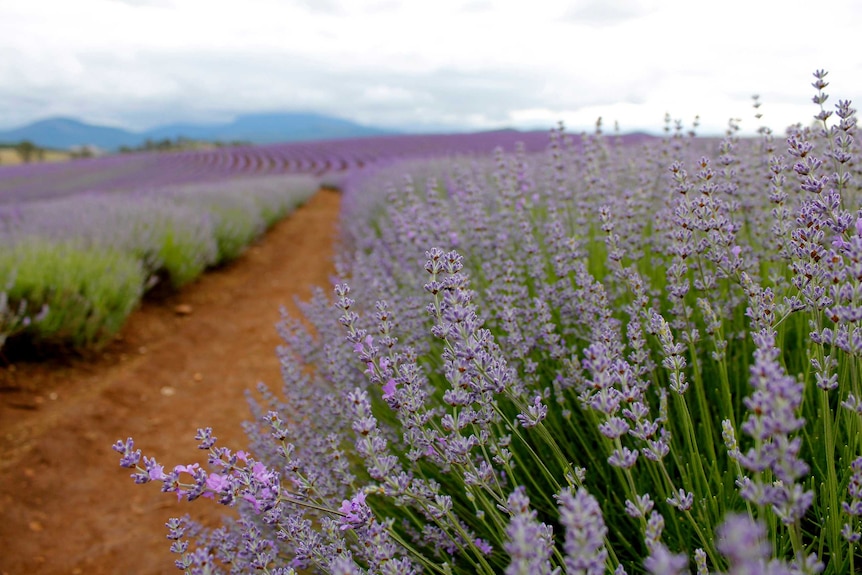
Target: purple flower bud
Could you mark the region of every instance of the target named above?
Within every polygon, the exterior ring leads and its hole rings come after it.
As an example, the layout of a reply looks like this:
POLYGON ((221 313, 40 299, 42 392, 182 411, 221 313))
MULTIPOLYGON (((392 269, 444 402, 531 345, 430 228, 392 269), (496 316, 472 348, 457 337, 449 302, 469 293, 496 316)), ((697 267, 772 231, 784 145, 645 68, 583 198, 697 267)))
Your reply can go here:
POLYGON ((658 543, 651 548, 649 556, 644 560, 644 568, 650 573, 654 575, 679 575, 683 573, 687 573, 688 557, 684 554, 673 554, 663 543, 658 543))
POLYGON ((762 572, 771 553, 771 546, 766 538, 766 530, 762 523, 755 522, 744 515, 729 514, 717 531, 717 547, 729 561, 732 567, 736 567, 742 572, 762 572))
POLYGON ((120 462, 120 467, 130 468, 135 467, 141 459, 141 450, 134 450, 134 442, 132 438, 127 438, 126 442, 119 440, 112 446, 114 450, 122 454, 120 462))
POLYGON ((605 572, 605 562, 607 558, 607 551, 604 546, 604 539, 607 532, 599 505, 597 500, 581 487, 574 496, 569 489, 564 489, 557 497, 560 508, 560 522, 566 530, 564 546, 565 554, 565 568, 568 573, 582 573, 586 575, 600 575, 605 572))
POLYGON ((195 439, 201 442, 198 447, 203 450, 210 449, 216 442, 217 438, 212 435, 213 431, 211 427, 205 428, 198 428, 196 436, 195 434, 195 439))
POLYGON ((667 503, 682 511, 690 510, 693 504, 694 498, 693 493, 687 492, 681 488, 678 491, 674 492, 670 498, 667 498, 667 503))
POLYGON ((351 500, 344 500, 339 511, 342 515, 340 520, 340 530, 356 529, 364 526, 371 520, 373 516, 371 511, 365 501, 366 497, 364 492, 360 491, 351 500))
POLYGON ((527 413, 518 413, 517 418, 523 427, 528 428, 534 427, 546 418, 548 409, 541 401, 541 396, 537 395, 534 399, 533 404, 527 407, 527 413))
POLYGON ((616 416, 611 416, 606 422, 599 425, 599 431, 606 437, 613 439, 619 438, 627 433, 630 429, 629 424, 623 419, 616 416))
POLYGON ((634 466, 638 457, 638 450, 633 451, 626 447, 623 447, 622 450, 616 449, 614 450, 607 460, 610 465, 626 469, 629 469, 634 466))
POLYGON ((389 379, 383 386, 382 390, 383 392, 383 399, 386 400, 393 398, 396 390, 396 383, 394 379, 389 379))

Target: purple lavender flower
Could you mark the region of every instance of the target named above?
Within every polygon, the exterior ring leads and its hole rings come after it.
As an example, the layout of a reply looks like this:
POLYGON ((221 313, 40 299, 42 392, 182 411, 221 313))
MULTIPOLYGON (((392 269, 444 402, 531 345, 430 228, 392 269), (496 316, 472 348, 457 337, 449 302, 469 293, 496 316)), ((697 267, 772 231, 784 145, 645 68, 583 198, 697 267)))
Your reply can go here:
MULTIPOLYGON (((158 481, 178 495, 209 497, 237 508, 241 520, 201 537, 186 533, 172 541, 190 571, 221 561, 235 571, 300 569, 348 573, 417 573, 432 562, 454 572, 599 573, 625 567, 657 573, 721 570, 732 573, 817 573, 819 558, 803 551, 816 548, 835 561, 859 540, 856 464, 830 479, 826 437, 853 447, 845 425, 862 411, 852 363, 862 352, 862 213, 853 205, 858 169, 852 105, 841 101, 832 117, 821 107, 817 126, 790 128, 784 153, 765 127, 757 139, 739 138, 736 120, 720 142, 683 137, 682 121, 667 120, 668 138, 634 149, 597 134, 573 143, 555 130, 547 155, 506 154, 454 163, 400 164, 372 175, 352 175, 344 196, 344 250, 337 257, 334 301, 321 289, 301 308, 309 325, 285 316, 279 327, 283 390, 261 387, 250 395, 254 418, 248 425, 249 451, 233 453, 217 446, 209 428, 196 438, 209 453, 209 468, 164 468, 121 441, 115 447, 138 481, 158 481), (770 515, 772 532, 729 515, 716 541, 709 537, 722 514, 737 505, 725 489, 734 476, 749 516, 770 515), (793 563, 771 556, 770 537, 799 553, 793 563), (817 508, 838 511, 815 518, 811 483, 827 485, 817 508), (644 541, 608 549, 635 524, 644 541), (718 418, 728 457, 712 449, 718 418), (839 403, 849 410, 830 420, 817 419, 839 403), (582 485, 611 494, 600 504, 582 485), (843 504, 830 484, 849 485, 843 504), (563 532, 554 546, 551 522, 563 532), (822 525, 825 537, 807 528, 822 525)), ((818 106, 825 101, 823 73, 818 73, 818 106)))
POLYGON ((504 548, 511 558, 511 562, 506 569, 506 575, 550 575, 551 571, 550 558, 553 548, 553 532, 551 527, 537 520, 537 512, 530 507, 530 501, 526 494, 524 487, 518 487, 509 496, 507 502, 509 512, 511 516, 506 531, 507 539, 504 548))
POLYGON ((349 500, 344 500, 339 511, 342 515, 341 520, 341 530, 354 529, 364 526, 372 517, 372 512, 365 502, 365 492, 360 492, 349 500))
POLYGON ((668 504, 682 511, 687 511, 691 509, 694 501, 694 493, 688 492, 681 488, 672 494, 672 496, 666 499, 668 504))
POLYGON ((813 492, 803 490, 801 486, 793 483, 808 472, 809 466, 800 459, 801 439, 789 436, 803 426, 804 420, 796 415, 802 400, 802 385, 793 378, 785 374, 778 362, 779 350, 775 347, 774 330, 764 329, 752 335, 756 344, 755 362, 751 369, 751 382, 756 391, 743 401, 751 413, 741 429, 757 440, 757 447, 753 447, 744 454, 738 454, 737 459, 744 468, 757 472, 769 469, 779 481, 755 491, 745 490, 744 495, 757 498, 749 500, 759 505, 770 505, 785 524, 792 524, 801 519, 813 501, 813 492))
POLYGON ((134 450, 134 442, 132 438, 128 438, 125 442, 119 440, 113 445, 113 449, 122 455, 120 462, 120 466, 128 468, 135 467, 141 458, 141 453, 140 449, 134 450))
POLYGON ((644 568, 650 573, 654 575, 680 575, 687 572, 688 558, 683 554, 673 554, 663 543, 658 543, 652 547, 649 555, 644 561, 644 568))
POLYGON ((763 524, 752 520, 745 515, 729 514, 717 531, 717 547, 728 560, 730 569, 728 573, 736 575, 759 573, 774 575, 793 573, 787 565, 782 562, 771 559, 771 546, 766 537, 766 530, 763 524))
POLYGON ((848 485, 848 491, 850 498, 850 502, 844 501, 841 504, 843 511, 848 515, 850 520, 843 525, 841 534, 848 542, 857 543, 862 539, 858 526, 858 517, 862 516, 862 457, 858 457, 851 464, 851 474, 848 485))
POLYGON ((214 446, 216 442, 217 438, 213 436, 213 431, 211 427, 204 428, 198 429, 195 439, 201 442, 199 446, 199 449, 207 450, 214 446))
POLYGON ((534 427, 547 417, 548 408, 541 401, 541 396, 536 396, 534 399, 532 404, 527 407, 527 411, 524 413, 518 413, 517 418, 523 427, 527 428, 534 427))
POLYGON ((582 573, 586 575, 599 575, 604 573, 608 554, 605 548, 605 538, 607 531, 598 501, 582 487, 574 494, 568 489, 564 489, 557 497, 559 503, 560 521, 565 530, 564 548, 565 552, 564 563, 567 573, 582 573))
POLYGON ((611 466, 626 469, 631 469, 635 464, 637 460, 639 452, 636 450, 632 450, 627 447, 623 447, 620 449, 615 449, 608 458, 607 461, 611 466))

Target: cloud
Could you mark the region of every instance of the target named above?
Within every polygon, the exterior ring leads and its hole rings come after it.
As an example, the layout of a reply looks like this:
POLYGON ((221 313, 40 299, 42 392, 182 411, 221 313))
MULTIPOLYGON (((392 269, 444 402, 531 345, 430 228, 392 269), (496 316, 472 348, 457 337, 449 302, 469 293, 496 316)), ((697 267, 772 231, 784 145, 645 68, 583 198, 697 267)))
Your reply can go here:
MULTIPOLYGON (((804 13, 805 0, 789 0, 781 13, 744 0, 730 0, 703 10, 683 0, 547 1, 529 4, 512 0, 437 0, 433 3, 398 3, 387 0, 250 0, 241 4, 216 0, 75 0, 40 0, 40 4, 0 2, 0 98, 3 128, 58 114, 138 128, 174 121, 224 120, 243 112, 289 110, 319 111, 382 126, 498 127, 564 119, 590 127, 598 115, 620 120, 625 129, 659 128, 665 111, 687 120, 697 112, 721 133, 728 117, 751 117, 750 94, 761 93, 765 117, 779 123, 795 108, 801 121, 810 117, 810 72, 816 67, 829 67, 833 99, 858 99, 862 89, 852 18, 830 21, 830 43, 811 44, 792 50, 762 29, 766 21, 772 30, 806 30, 807 20, 787 16, 804 13), (735 34, 703 34, 705 18, 714 29, 733 30, 735 34)), ((823 0, 841 14, 845 0, 823 0)))
POLYGON ((487 12, 492 10, 494 6, 494 2, 491 0, 473 0, 466 2, 463 6, 463 10, 466 12, 487 12))
POLYGON ((418 93, 399 86, 378 83, 367 86, 363 89, 363 100, 375 105, 417 104, 421 101, 429 102, 430 99, 426 93, 418 93))
POLYGON ((319 12, 332 14, 341 11, 341 6, 338 0, 292 0, 293 3, 306 9, 313 12, 319 12))
POLYGON ((169 8, 175 6, 174 0, 109 0, 109 2, 138 7, 152 7, 169 8))
POLYGON ((605 26, 616 24, 648 15, 656 9, 653 3, 645 0, 579 0, 564 13, 563 19, 581 24, 589 24, 605 26))

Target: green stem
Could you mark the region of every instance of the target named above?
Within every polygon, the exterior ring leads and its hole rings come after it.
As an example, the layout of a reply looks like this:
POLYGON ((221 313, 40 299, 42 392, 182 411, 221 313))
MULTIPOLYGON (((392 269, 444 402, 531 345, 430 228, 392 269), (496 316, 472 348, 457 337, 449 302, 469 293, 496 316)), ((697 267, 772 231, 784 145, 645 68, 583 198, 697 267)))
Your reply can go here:
MULTIPOLYGON (((700 543, 713 565, 717 567, 721 564, 720 559, 714 548, 714 540, 705 536, 698 523, 688 509, 686 510, 681 510, 694 529, 700 543)), ((667 491, 671 493, 675 493, 676 489, 663 461, 659 461, 658 464, 665 483, 667 491)), ((711 526, 710 522, 707 524, 711 526)))
POLYGON ((841 538, 839 526, 840 518, 838 496, 838 481, 835 466, 835 447, 832 414, 829 404, 829 392, 821 389, 820 398, 820 416, 823 426, 825 445, 825 451, 822 455, 822 460, 826 466, 827 476, 827 486, 826 490, 828 501, 826 518, 827 532, 831 552, 835 554, 833 559, 840 565, 842 561, 841 550, 841 538))
MULTIPOLYGON (((472 537, 463 528, 457 516, 453 516, 451 512, 447 512, 446 516, 450 523, 466 543, 476 557, 477 561, 471 561, 476 567, 481 566, 483 570, 481 572, 490 575, 494 575, 495 571, 486 560, 482 551, 478 549, 472 537)), ((469 556, 467 556, 469 561, 469 556)))
POLYGON ((699 450, 693 424, 687 403, 684 397, 678 394, 673 393, 681 414, 684 440, 686 444, 686 450, 693 455, 694 461, 689 462, 692 464, 694 473, 692 478, 693 484, 683 486, 691 492, 704 495, 704 497, 710 497, 711 493, 705 473, 703 469, 703 458, 699 450))

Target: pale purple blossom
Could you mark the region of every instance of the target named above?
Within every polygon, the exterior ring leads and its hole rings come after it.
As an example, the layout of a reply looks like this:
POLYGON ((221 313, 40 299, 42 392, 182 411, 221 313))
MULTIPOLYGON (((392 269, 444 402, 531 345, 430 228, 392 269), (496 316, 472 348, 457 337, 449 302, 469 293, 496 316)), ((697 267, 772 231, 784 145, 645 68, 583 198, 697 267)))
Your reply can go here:
POLYGON ((607 531, 598 501, 584 489, 580 487, 574 495, 569 489, 565 489, 557 496, 560 512, 560 522, 565 530, 565 568, 568 573, 582 573, 586 575, 599 575, 605 572, 605 564, 607 557, 607 551, 604 546, 604 539, 607 531))
POLYGON ((551 571, 550 557, 554 543, 553 531, 551 527, 537 520, 537 512, 530 507, 530 499, 526 496, 524 487, 518 487, 509 496, 507 501, 510 518, 506 530, 507 540, 503 547, 512 559, 506 570, 506 575, 549 575, 551 571))
POLYGON ((358 492, 352 499, 343 501, 339 510, 342 515, 340 519, 340 530, 356 529, 365 525, 372 518, 372 513, 365 501, 365 492, 358 492))
POLYGON ((684 554, 680 554, 672 553, 663 543, 658 543, 651 548, 650 553, 644 561, 644 568, 653 575, 681 575, 688 572, 688 557, 684 554))

